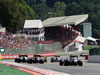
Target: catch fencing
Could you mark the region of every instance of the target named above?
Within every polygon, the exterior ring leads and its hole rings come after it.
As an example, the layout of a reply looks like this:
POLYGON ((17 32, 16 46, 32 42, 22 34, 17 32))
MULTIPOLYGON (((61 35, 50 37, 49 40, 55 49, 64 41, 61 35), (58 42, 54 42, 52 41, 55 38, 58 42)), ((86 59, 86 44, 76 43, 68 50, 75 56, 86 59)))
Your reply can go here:
POLYGON ((62 46, 63 45, 59 42, 54 42, 54 44, 38 44, 31 46, 33 47, 28 47, 14 48, 6 48, 4 52, 0 53, 0 54, 5 55, 9 55, 22 54, 32 54, 43 53, 52 52, 63 51, 62 46))
POLYGON ((89 55, 100 55, 100 47, 95 47, 89 50, 89 55))

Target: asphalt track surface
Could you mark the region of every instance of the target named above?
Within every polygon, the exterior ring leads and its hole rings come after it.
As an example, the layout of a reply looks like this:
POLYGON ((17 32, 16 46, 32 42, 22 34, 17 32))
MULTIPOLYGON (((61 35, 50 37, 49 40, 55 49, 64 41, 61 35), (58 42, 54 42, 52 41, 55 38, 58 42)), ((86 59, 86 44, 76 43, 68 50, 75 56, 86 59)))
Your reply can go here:
MULTIPOLYGON (((70 75, 100 75, 100 63, 91 63, 86 60, 85 61, 85 57, 79 57, 80 60, 81 58, 83 62, 83 66, 70 66, 72 65, 68 66, 59 66, 59 63, 58 62, 52 63, 50 62, 50 58, 52 57, 48 57, 48 62, 43 64, 38 64, 40 63, 34 64, 20 63, 22 64, 30 66, 38 67, 39 68, 51 70, 61 72, 66 73, 70 75)), ((65 58, 64 56, 63 58, 65 58)), ((14 62, 13 60, 12 62, 14 62)), ((10 60, 10 62, 11 62, 11 61, 10 60)))

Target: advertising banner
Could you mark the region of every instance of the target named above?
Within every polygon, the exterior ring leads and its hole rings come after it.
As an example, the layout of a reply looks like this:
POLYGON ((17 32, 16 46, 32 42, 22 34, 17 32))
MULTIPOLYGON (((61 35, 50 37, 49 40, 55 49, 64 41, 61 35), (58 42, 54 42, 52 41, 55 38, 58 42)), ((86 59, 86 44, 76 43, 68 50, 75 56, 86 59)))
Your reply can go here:
POLYGON ((47 40, 45 41, 37 41, 38 44, 54 44, 54 40, 47 40))
MULTIPOLYGON (((18 57, 20 54, 16 55, 1 55, 1 59, 13 59, 18 58, 18 57)), ((55 56, 56 54, 56 52, 53 52, 49 53, 40 53, 35 55, 37 55, 50 56, 55 56)), ((25 54, 23 55, 28 55, 29 59, 31 56, 32 58, 34 54, 25 54)))

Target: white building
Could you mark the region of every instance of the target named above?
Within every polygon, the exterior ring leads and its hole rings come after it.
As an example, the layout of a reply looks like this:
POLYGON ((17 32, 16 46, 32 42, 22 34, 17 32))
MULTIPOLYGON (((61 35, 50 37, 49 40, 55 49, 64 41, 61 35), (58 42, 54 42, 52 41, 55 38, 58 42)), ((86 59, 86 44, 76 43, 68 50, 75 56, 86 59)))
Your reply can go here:
POLYGON ((35 41, 36 40, 44 40, 44 30, 41 20, 25 20, 23 31, 26 35, 26 38, 30 38, 35 41))
POLYGON ((0 34, 5 34, 6 32, 6 28, 4 26, 3 28, 0 22, 0 34))

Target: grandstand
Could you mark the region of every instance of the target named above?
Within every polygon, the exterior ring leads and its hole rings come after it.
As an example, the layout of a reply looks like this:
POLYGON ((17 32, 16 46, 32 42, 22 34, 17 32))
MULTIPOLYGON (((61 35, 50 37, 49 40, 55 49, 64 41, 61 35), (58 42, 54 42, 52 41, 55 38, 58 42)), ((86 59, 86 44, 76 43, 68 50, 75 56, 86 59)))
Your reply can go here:
POLYGON ((49 18, 45 20, 42 23, 41 20, 25 20, 25 21, 24 25, 23 30, 21 30, 17 31, 17 34, 13 34, 7 33, 4 35, 0 35, 1 39, 0 42, 0 47, 6 48, 6 54, 27 54, 25 53, 29 54, 38 53, 49 52, 53 52, 64 49, 66 51, 78 50, 82 50, 83 46, 88 43, 84 37, 83 38, 80 32, 79 31, 79 27, 80 23, 84 22, 88 17, 88 15, 86 14, 84 15, 77 15, 69 16, 57 17, 49 18), (40 44, 37 43, 37 41, 50 41, 48 40, 52 40, 55 42, 52 44, 47 44, 47 43, 42 45, 42 43, 40 44))
MULTIPOLYGON (((76 41, 74 42, 74 41, 76 38, 81 39, 77 36, 81 36, 82 37, 81 33, 79 31, 79 24, 86 20, 88 17, 88 15, 86 14, 84 15, 77 15, 69 16, 59 17, 49 18, 45 20, 42 22, 44 27, 45 27, 45 40, 51 40, 51 39, 55 41, 60 41, 62 43, 63 47, 61 48, 65 48, 66 51, 69 51, 66 49, 70 48, 67 46, 76 45, 73 43, 78 42, 76 41), (69 48, 66 48, 67 47, 69 48)), ((86 45, 86 41, 84 39, 83 44, 85 42, 86 45)), ((83 45, 81 42, 81 47, 83 45)), ((81 41, 79 40, 78 40, 79 42, 81 41)), ((82 50, 82 47, 81 48, 82 50)))
POLYGON ((25 20, 24 28, 22 29, 24 29, 24 33, 26 33, 26 38, 32 38, 32 40, 37 40, 35 41, 40 40, 44 40, 44 30, 41 20, 25 20))

